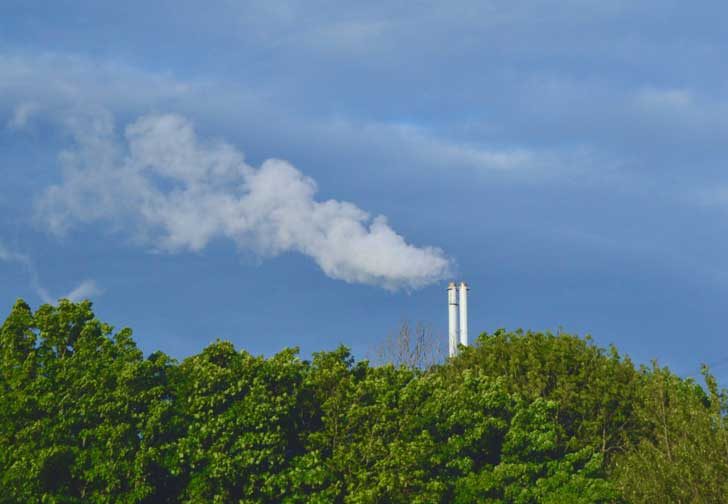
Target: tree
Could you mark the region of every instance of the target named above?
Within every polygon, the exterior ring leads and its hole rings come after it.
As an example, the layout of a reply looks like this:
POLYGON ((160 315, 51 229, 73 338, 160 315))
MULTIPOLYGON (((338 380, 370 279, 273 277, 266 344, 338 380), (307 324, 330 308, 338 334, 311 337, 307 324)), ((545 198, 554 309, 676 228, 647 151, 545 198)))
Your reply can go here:
POLYGON ((693 381, 680 379, 668 370, 653 363, 652 369, 644 369, 644 387, 637 413, 642 421, 651 427, 648 434, 635 441, 624 455, 618 458, 616 464, 616 481, 628 501, 638 503, 723 503, 728 493, 728 432, 726 428, 726 392, 718 390, 715 380, 704 367, 704 374, 707 392, 693 381))
POLYGON ((176 396, 182 399, 180 410, 185 431, 178 441, 179 469, 186 477, 186 485, 181 496, 182 502, 280 502, 289 489, 286 470, 303 449, 300 438, 304 411, 301 406, 305 366, 297 357, 296 349, 284 350, 270 359, 252 356, 245 352, 237 352, 230 343, 217 341, 198 355, 186 359, 180 366, 175 389, 176 396))
POLYGON ((44 305, 34 312, 20 300, 0 328, 0 502, 76 502, 409 503, 590 503, 723 502, 728 492, 728 394, 705 368, 705 388, 657 366, 636 369, 628 358, 574 336, 502 331, 484 335, 454 358, 432 366, 427 360, 429 331, 404 325, 395 342, 392 363, 376 366, 355 359, 346 347, 314 354, 310 362, 299 358, 297 349, 288 349, 268 358, 237 350, 230 342, 218 341, 180 363, 157 351, 145 359, 134 343, 129 328, 117 331, 95 318, 90 303, 63 301, 56 306, 44 305))
POLYGON ((379 364, 392 364, 396 366, 404 366, 412 368, 426 369, 444 360, 445 354, 444 339, 436 336, 430 326, 420 322, 413 328, 408 321, 403 321, 397 331, 389 334, 385 340, 375 349, 375 361, 379 364))
POLYGON ((0 343, 2 347, 2 386, 0 390, 0 500, 8 502, 96 502, 101 501, 138 502, 153 494, 160 483, 159 479, 152 481, 150 469, 162 447, 158 444, 168 408, 165 372, 172 362, 161 354, 154 359, 145 361, 131 339, 131 330, 125 329, 114 334, 112 328, 94 318, 90 302, 72 303, 62 299, 57 307, 44 305, 34 315, 23 301, 18 302, 0 330, 0 343))
POLYGON ((634 412, 641 390, 640 374, 629 358, 621 356, 613 346, 607 352, 594 345, 590 338, 582 339, 572 335, 499 330, 492 334, 483 333, 477 340, 475 345, 465 348, 446 373, 459 373, 467 369, 479 369, 488 376, 501 378, 508 391, 532 400, 540 398, 555 403, 554 417, 560 426, 559 443, 571 449, 579 449, 590 446, 600 450, 606 463, 612 455, 624 449, 630 441, 639 438, 646 428, 634 412))

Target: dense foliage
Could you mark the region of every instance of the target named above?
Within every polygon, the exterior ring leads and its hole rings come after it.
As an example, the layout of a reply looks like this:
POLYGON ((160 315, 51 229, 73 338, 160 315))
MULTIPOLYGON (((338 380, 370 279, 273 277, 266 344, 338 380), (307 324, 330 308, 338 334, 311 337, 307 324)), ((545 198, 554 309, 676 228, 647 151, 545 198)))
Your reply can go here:
POLYGON ((480 338, 457 358, 428 369, 356 362, 346 348, 315 354, 310 361, 300 359, 295 350, 286 350, 268 359, 237 350, 228 342, 217 342, 179 364, 160 352, 144 358, 126 329, 117 332, 95 318, 89 302, 41 306, 35 313, 19 300, 0 329, 0 502, 100 502, 471 503, 725 502, 728 491, 728 434, 725 421, 727 398, 707 371, 705 388, 657 366, 637 369, 628 359, 575 336, 500 331, 480 338))

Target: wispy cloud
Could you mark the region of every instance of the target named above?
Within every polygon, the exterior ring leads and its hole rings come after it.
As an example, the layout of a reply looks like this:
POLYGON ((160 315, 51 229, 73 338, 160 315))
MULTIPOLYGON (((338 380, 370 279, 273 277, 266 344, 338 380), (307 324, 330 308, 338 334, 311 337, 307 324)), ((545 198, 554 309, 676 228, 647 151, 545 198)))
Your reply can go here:
MULTIPOLYGON (((35 293, 43 303, 52 303, 56 301, 46 288, 42 285, 36 268, 31 258, 26 254, 11 249, 0 242, 0 261, 15 264, 24 269, 28 275, 30 286, 35 293)), ((75 301, 87 298, 95 297, 103 293, 94 280, 88 279, 82 282, 75 288, 66 294, 59 297, 75 301)))
POLYGON ((40 109, 39 104, 31 101, 23 101, 16 106, 11 117, 7 123, 7 128, 14 130, 21 130, 27 127, 30 120, 40 109))
POLYGON ((15 251, 0 243, 0 261, 16 264, 25 270, 29 277, 30 286, 36 294, 44 303, 52 303, 52 298, 46 289, 40 283, 37 271, 32 261, 28 255, 15 251))
POLYGON ((85 299, 89 299, 101 295, 104 291, 99 288, 94 280, 86 279, 80 283, 77 287, 61 297, 76 302, 85 299))
POLYGON ((18 252, 9 249, 0 242, 0 260, 7 262, 12 262, 22 264, 26 264, 29 260, 27 256, 18 252))
POLYGON ((668 89, 646 88, 637 93, 636 100, 639 105, 650 109, 663 110, 682 110, 694 104, 694 97, 690 91, 683 89, 668 89))
MULTIPOLYGON (((393 168, 400 174, 462 173, 479 177, 499 177, 532 184, 552 180, 591 184, 615 175, 613 158, 584 144, 574 142, 568 147, 534 147, 519 138, 492 140, 489 134, 471 134, 464 138, 455 131, 450 134, 418 123, 384 118, 362 118, 344 113, 333 116, 297 114, 286 100, 271 100, 263 90, 246 83, 231 88, 220 82, 193 81, 128 65, 65 54, 20 54, 0 52, 0 73, 8 76, 0 85, 0 107, 11 108, 13 117, 26 104, 33 104, 31 117, 76 129, 98 124, 105 108, 122 117, 134 117, 159 108, 192 118, 204 128, 223 129, 234 142, 249 142, 259 151, 255 154, 274 152, 282 145, 287 149, 287 156, 300 154, 323 164, 350 163, 366 159, 367 169, 389 177, 393 168)), ((52 220, 67 221, 62 215, 52 220)), ((274 87, 274 93, 287 92, 274 87)), ((78 219, 97 219, 89 215, 78 219)))
POLYGON ((113 124, 109 115, 68 122, 79 144, 62 154, 64 176, 62 184, 49 187, 37 202, 38 217, 53 231, 60 235, 76 224, 101 220, 112 221, 129 228, 138 240, 164 251, 201 250, 215 237, 227 237, 243 248, 267 257, 292 250, 311 257, 329 277, 347 281, 381 286, 389 290, 418 288, 443 278, 451 272, 451 262, 441 249, 411 245, 389 226, 384 216, 373 217, 352 203, 334 200, 319 201, 315 199, 316 183, 285 160, 269 159, 257 169, 245 163, 241 152, 229 144, 198 139, 191 123, 185 118, 174 115, 152 115, 141 117, 126 128, 124 144, 119 144, 113 133, 113 124))
POLYGON ((714 183, 709 186, 698 187, 692 190, 685 191, 684 200, 688 202, 704 207, 724 210, 728 210, 728 183, 714 183))
POLYGON ((726 118, 728 111, 728 102, 723 95, 712 95, 685 88, 666 88, 646 87, 634 92, 631 102, 636 119, 647 121, 658 132, 674 132, 679 135, 681 148, 686 148, 698 146, 707 147, 712 150, 715 142, 722 147, 725 136, 728 131, 728 122, 726 118))
POLYGON ((11 121, 18 119, 21 123, 40 107, 53 111, 71 104, 86 103, 113 103, 122 107, 139 106, 157 100, 172 100, 185 97, 194 89, 202 84, 184 83, 162 72, 148 72, 132 66, 112 61, 98 60, 72 54, 48 52, 10 52, 0 51, 0 70, 4 78, 0 81, 1 103, 13 109, 11 121))

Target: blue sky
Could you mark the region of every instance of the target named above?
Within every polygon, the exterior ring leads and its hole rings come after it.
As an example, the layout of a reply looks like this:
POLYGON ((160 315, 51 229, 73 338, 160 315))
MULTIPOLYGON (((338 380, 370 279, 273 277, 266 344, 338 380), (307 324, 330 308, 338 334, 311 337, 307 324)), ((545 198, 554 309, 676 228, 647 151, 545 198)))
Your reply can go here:
POLYGON ((257 354, 270 354, 287 346, 300 346, 304 355, 345 343, 363 358, 404 320, 427 323, 446 340, 446 280, 463 278, 471 284, 470 334, 501 327, 590 333, 601 346, 613 343, 640 363, 655 358, 683 375, 696 375, 700 362, 714 363, 717 376, 728 379, 727 311, 728 277, 728 176, 725 172, 728 128, 725 9, 721 3, 568 1, 564 2, 242 2, 36 2, 5 0, 0 13, 0 308, 21 297, 35 305, 64 296, 92 298, 99 316, 117 326, 130 326, 144 351, 160 349, 180 358, 196 352, 219 336, 257 354))

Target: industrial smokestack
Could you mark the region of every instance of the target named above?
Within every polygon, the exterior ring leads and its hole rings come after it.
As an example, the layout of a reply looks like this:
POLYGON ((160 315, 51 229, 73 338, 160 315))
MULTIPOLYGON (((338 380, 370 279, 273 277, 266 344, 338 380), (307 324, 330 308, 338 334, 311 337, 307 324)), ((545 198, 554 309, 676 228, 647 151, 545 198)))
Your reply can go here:
POLYGON ((458 312, 457 289, 455 282, 450 282, 448 286, 449 323, 449 356, 452 357, 457 354, 458 332, 458 312))
POLYGON ((460 344, 464 346, 468 346, 468 324, 467 301, 467 292, 469 289, 465 282, 461 282, 459 286, 459 306, 460 344))

